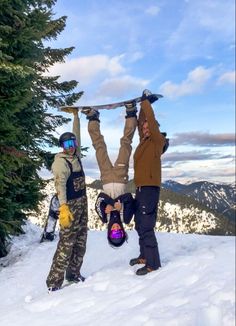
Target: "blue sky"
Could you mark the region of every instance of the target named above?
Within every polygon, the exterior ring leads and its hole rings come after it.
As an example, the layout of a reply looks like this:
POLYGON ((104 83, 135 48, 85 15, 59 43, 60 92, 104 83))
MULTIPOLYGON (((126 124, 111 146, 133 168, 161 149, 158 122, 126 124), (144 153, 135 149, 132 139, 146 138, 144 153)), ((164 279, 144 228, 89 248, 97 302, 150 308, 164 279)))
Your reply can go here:
MULTIPOLYGON (((163 131, 167 132, 170 139, 169 151, 163 157, 163 180, 170 179, 181 182, 204 180, 216 182, 234 182, 235 88, 235 0, 164 0, 160 1, 148 0, 144 1, 104 0, 58 0, 54 8, 55 18, 64 15, 68 16, 66 27, 55 42, 49 43, 53 47, 64 47, 75 46, 75 50, 66 60, 65 64, 56 64, 49 72, 53 75, 60 75, 62 80, 76 79, 79 83, 78 91, 84 91, 84 95, 77 104, 105 104, 139 96, 145 88, 165 96, 154 105, 155 113, 163 131)), ((101 126, 112 160, 116 158, 122 133, 125 113, 123 107, 115 110, 101 112, 101 126)), ((83 115, 81 121, 82 144, 89 147, 89 151, 84 161, 85 172, 91 177, 100 178, 94 151, 87 130, 87 121, 83 115)), ((71 123, 58 129, 58 133, 71 129, 71 123)), ((138 145, 138 138, 136 133, 133 144, 134 148, 138 145)), ((131 159, 130 170, 131 179, 133 172, 131 159)))

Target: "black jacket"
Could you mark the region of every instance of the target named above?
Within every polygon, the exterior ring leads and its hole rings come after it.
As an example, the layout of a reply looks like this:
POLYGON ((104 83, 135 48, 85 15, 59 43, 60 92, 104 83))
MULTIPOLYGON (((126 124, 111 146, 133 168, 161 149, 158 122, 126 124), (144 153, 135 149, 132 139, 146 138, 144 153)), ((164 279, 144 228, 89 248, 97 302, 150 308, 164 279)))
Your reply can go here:
MULTIPOLYGON (((117 198, 113 199, 105 193, 101 192, 98 196, 95 205, 95 209, 100 218, 103 223, 107 223, 108 222, 107 215, 105 211, 106 206, 109 205, 114 206, 115 202, 116 202, 120 201, 123 205, 123 220, 125 224, 129 224, 133 216, 135 209, 135 202, 133 198, 131 193, 126 193, 117 197, 117 198)), ((110 216, 110 220, 116 219, 119 217, 120 219, 120 213, 115 210, 111 212, 110 216)))

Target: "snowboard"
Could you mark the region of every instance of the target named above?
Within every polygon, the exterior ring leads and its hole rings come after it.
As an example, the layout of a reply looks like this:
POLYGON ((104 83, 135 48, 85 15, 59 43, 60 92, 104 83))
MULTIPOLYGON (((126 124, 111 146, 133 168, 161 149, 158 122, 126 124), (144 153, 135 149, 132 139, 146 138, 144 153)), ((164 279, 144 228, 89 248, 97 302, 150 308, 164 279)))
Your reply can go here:
POLYGON ((41 243, 45 241, 53 241, 55 237, 55 231, 59 213, 59 201, 57 195, 55 195, 57 194, 53 195, 50 201, 48 213, 46 220, 44 225, 42 234, 40 238, 40 243, 41 243))
MULTIPOLYGON (((105 110, 115 109, 119 107, 125 106, 128 103, 132 102, 136 103, 136 104, 141 102, 142 101, 142 97, 137 97, 132 99, 119 102, 117 102, 109 104, 100 105, 74 106, 63 106, 59 107, 59 111, 63 111, 66 112, 70 110, 71 109, 83 110, 90 109, 96 110, 107 109, 105 110)), ((153 102, 163 97, 161 94, 152 94, 147 97, 150 97, 152 99, 152 103, 153 102)))

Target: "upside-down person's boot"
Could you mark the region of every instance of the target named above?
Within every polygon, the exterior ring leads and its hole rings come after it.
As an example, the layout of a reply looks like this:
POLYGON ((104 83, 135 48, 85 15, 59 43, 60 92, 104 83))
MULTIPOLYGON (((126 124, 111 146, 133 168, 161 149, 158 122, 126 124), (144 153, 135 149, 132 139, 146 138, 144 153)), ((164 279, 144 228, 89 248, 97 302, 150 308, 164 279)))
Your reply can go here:
POLYGON ((90 121, 96 121, 100 122, 99 117, 100 113, 98 111, 91 108, 85 108, 80 111, 87 116, 85 117, 90 121))
POLYGON ((137 117, 136 112, 137 114, 137 110, 136 103, 135 101, 129 101, 131 102, 127 102, 125 103, 126 111, 126 116, 125 118, 137 117))

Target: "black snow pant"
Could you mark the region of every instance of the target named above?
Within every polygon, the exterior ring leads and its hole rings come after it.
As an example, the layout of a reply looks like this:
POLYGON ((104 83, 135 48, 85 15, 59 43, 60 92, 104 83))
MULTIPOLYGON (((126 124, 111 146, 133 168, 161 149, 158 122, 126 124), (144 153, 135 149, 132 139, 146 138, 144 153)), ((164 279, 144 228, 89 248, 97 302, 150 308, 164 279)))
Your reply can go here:
POLYGON ((158 247, 154 229, 155 227, 157 216, 157 207, 159 200, 160 188, 156 186, 143 186, 136 189, 136 211, 134 221, 135 219, 135 228, 139 236, 140 258, 144 258, 146 261, 146 266, 154 270, 158 269, 161 265, 158 247))

